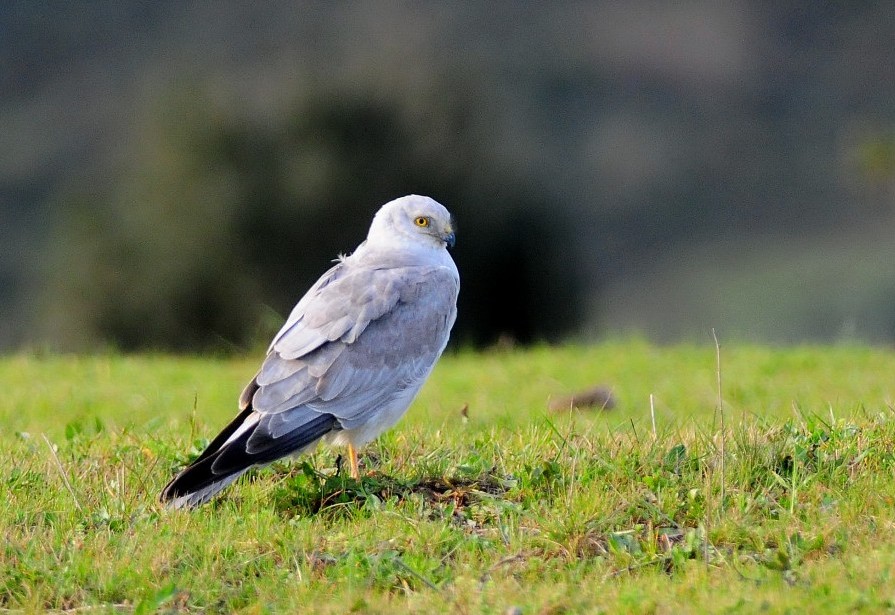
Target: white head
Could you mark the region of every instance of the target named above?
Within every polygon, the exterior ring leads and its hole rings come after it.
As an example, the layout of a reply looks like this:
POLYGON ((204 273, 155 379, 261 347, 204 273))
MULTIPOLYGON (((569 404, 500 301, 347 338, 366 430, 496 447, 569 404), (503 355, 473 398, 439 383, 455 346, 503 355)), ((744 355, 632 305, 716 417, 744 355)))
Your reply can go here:
POLYGON ((454 247, 455 237, 451 216, 447 209, 436 201, 428 197, 416 195, 408 195, 389 202, 382 206, 373 219, 367 238, 367 246, 385 245, 392 246, 397 242, 404 244, 426 245, 435 248, 454 247))

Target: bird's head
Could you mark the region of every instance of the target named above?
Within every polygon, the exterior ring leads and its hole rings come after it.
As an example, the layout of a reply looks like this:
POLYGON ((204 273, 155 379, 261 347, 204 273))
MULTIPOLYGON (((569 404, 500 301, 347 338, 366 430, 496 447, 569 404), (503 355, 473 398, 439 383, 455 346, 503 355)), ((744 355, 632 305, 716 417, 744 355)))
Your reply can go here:
POLYGON ((453 247, 455 243, 455 233, 452 218, 447 209, 436 201, 428 197, 416 195, 408 195, 386 203, 376 214, 370 228, 367 240, 368 244, 406 242, 438 248, 453 247))

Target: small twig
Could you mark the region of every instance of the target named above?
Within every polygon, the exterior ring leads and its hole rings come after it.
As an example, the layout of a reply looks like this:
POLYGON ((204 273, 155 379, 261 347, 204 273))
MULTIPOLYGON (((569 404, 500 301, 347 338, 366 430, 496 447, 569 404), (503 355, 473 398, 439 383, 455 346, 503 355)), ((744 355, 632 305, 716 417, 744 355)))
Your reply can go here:
MULTIPOLYGON (((142 474, 137 474, 133 467, 124 464, 127 468, 136 478, 140 485, 140 491, 144 493, 149 492, 149 486, 147 481, 147 477, 152 474, 161 459, 160 457, 156 456, 142 474)), ((140 496, 140 492, 135 492, 133 497, 128 502, 128 506, 131 507, 136 504, 136 498, 140 496)))
POLYGON ((526 555, 522 553, 517 553, 517 554, 506 556, 488 568, 481 576, 479 580, 480 586, 484 586, 488 581, 493 573, 499 568, 518 561, 525 561, 526 555))
POLYGON ((409 566, 399 557, 395 557, 393 561, 406 571, 416 578, 432 590, 439 591, 439 588, 432 582, 409 566))
POLYGON ((575 473, 579 456, 576 448, 575 454, 572 458, 570 473, 569 487, 567 494, 567 507, 571 509, 575 487, 577 486, 577 482, 575 479, 575 473))
POLYGON ((719 341, 714 328, 712 328, 712 335, 714 340, 716 352, 717 399, 717 405, 720 422, 721 438, 720 450, 721 454, 721 489, 720 506, 723 511, 725 504, 725 483, 726 475, 725 471, 726 459, 725 446, 726 440, 722 388, 721 363, 721 354, 719 341))
POLYGON ((252 563, 270 555, 276 552, 272 551, 267 551, 259 554, 241 563, 241 566, 244 567, 252 563))
POLYGON ((650 560, 631 565, 621 569, 611 572, 604 577, 604 581, 618 576, 622 574, 632 572, 641 568, 669 561, 672 557, 669 555, 663 555, 663 556, 650 560))
POLYGON ((545 420, 549 428, 560 438, 562 442, 562 446, 557 453, 558 454, 562 453, 565 448, 567 447, 571 448, 565 436, 562 435, 550 419, 545 419, 545 420))
MULTIPOLYGON (((98 605, 90 605, 58 610, 52 612, 67 614, 72 613, 89 612, 110 609, 114 611, 120 611, 133 612, 134 605, 129 603, 102 603, 98 605)), ((0 608, 0 613, 22 613, 22 610, 5 608, 0 608)))
POLYGON ((72 497, 79 512, 83 512, 83 509, 68 479, 66 472, 51 443, 45 434, 41 434, 50 451, 65 485, 72 497))
POLYGON ((190 441, 191 443, 195 441, 197 431, 196 414, 198 403, 198 391, 194 391, 194 401, 190 418, 190 441))
POLYGON ((657 437, 656 421, 655 414, 654 395, 651 393, 649 397, 650 405, 651 416, 652 428, 654 439, 658 438, 657 437))
POLYGON ((704 539, 703 552, 705 567, 707 571, 709 567, 709 535, 710 529, 712 501, 711 492, 712 494, 712 476, 713 472, 710 470, 706 472, 706 506, 704 526, 704 539))

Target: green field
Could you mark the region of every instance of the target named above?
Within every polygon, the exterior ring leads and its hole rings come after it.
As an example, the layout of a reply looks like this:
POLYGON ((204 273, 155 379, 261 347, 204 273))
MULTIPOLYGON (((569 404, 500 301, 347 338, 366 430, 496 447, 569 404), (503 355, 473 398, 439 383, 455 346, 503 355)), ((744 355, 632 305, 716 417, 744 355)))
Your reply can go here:
POLYGON ((895 606, 895 351, 855 346, 782 348, 721 345, 721 411, 714 345, 655 347, 635 340, 596 345, 448 354, 402 422, 362 452, 364 477, 359 483, 335 472, 337 451, 327 450, 251 473, 211 504, 194 511, 167 511, 156 503, 159 490, 234 415, 236 398, 260 358, 214 359, 163 356, 16 356, 0 359, 0 456, 0 520, 5 538, 0 556, 0 609, 16 611, 131 612, 302 612, 617 613, 881 612, 895 606), (613 410, 550 413, 548 399, 597 384, 611 388, 617 404, 613 410))

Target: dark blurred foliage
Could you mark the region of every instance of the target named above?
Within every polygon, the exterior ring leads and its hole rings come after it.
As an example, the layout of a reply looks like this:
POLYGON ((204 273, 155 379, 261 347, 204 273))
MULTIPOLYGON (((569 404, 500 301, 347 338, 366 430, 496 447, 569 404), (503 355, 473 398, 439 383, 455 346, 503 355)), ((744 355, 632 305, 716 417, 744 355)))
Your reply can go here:
POLYGON ((712 327, 749 339, 788 341, 847 337, 895 341, 895 247, 890 238, 895 227, 895 6, 885 1, 831 5, 810 2, 454 4, 198 3, 194 2, 8 3, 0 11, 0 120, 10 144, 0 155, 0 348, 45 343, 55 348, 196 349, 242 347, 267 341, 296 300, 339 252, 349 252, 361 241, 374 211, 385 201, 415 191, 443 202, 458 219, 457 261, 463 283, 456 339, 463 343, 553 340, 632 329, 662 340, 705 334, 712 327))
POLYGON ((503 173, 468 114, 473 110, 454 99, 432 100, 423 117, 411 118, 399 96, 380 98, 374 92, 322 87, 291 103, 286 114, 263 124, 215 107, 198 92, 189 90, 162 104, 178 110, 176 122, 151 123, 135 140, 140 143, 134 167, 122 170, 121 191, 92 200, 82 194, 80 207, 69 203, 57 234, 67 239, 50 270, 60 276, 49 283, 62 296, 60 321, 81 310, 77 334, 88 333, 127 349, 156 346, 181 350, 250 342, 273 331, 274 326, 340 251, 350 252, 363 238, 378 205, 410 191, 430 195, 449 205, 459 221, 461 244, 454 255, 464 276, 457 338, 474 344, 491 343, 504 334, 522 342, 559 337, 580 320, 575 279, 563 269, 562 212, 543 213, 548 199, 535 188, 503 173), (72 253, 89 266, 73 276, 68 261, 72 253), (262 308, 267 304, 276 311, 265 320, 262 308), (437 149, 429 141, 437 134, 437 149))

